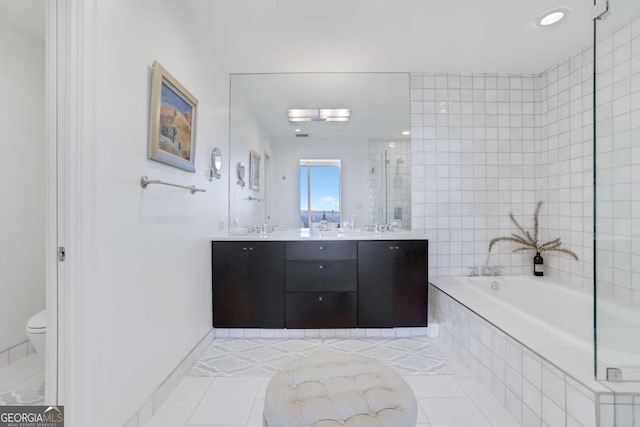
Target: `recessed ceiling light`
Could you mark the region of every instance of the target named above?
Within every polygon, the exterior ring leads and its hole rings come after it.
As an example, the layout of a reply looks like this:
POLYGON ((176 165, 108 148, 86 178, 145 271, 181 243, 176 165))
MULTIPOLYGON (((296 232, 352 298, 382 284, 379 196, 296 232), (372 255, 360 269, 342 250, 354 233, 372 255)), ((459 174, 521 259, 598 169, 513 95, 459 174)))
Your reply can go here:
POLYGON ((295 132, 301 132, 301 129, 295 129, 295 132))
POLYGON ((403 130, 402 135, 409 135, 412 133, 409 131, 404 131, 403 130))
POLYGON ((568 13, 568 9, 564 8, 560 8, 558 9, 554 9, 547 12, 542 15, 536 19, 537 25, 542 26, 549 26, 557 23, 565 17, 568 13))

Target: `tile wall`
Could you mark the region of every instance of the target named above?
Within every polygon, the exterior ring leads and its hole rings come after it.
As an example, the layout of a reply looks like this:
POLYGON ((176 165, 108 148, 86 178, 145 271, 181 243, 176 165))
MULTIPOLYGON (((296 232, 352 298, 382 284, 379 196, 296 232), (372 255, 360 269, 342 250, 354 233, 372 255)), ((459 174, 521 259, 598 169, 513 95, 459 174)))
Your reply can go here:
POLYGON ((569 248, 579 256, 579 262, 568 256, 551 253, 543 254, 548 275, 578 284, 591 287, 593 283, 593 114, 593 50, 590 48, 542 73, 540 80, 540 120, 541 130, 536 152, 536 197, 544 202, 541 212, 542 236, 544 241, 560 237, 565 247, 569 248))
MULTIPOLYGON (((564 254, 544 253, 547 275, 587 287, 593 286, 593 51, 590 47, 537 75, 472 75, 415 73, 411 75, 413 228, 426 230, 431 243, 430 276, 467 274, 467 266, 485 264, 489 239, 514 232, 508 216, 511 211, 525 227, 531 227, 536 201, 543 201, 541 216, 541 239, 559 238, 580 257, 578 262, 564 254)), ((598 173, 598 275, 600 291, 638 302, 640 298, 640 139, 640 18, 601 38, 597 46, 598 74, 597 85, 598 173)), ((489 263, 502 266, 507 274, 529 274, 533 254, 529 252, 512 254, 513 244, 503 243, 495 248, 489 263)))
MULTIPOLYGON (((412 153, 412 221, 414 229, 425 229, 430 242, 430 276, 467 274, 467 266, 484 265, 487 259, 488 242, 491 238, 512 233, 509 215, 510 211, 526 226, 532 225, 532 216, 536 201, 536 142, 539 137, 540 78, 532 75, 474 75, 417 73, 411 75, 412 153)), ((502 266, 506 274, 522 274, 531 268, 531 254, 513 253, 510 244, 495 247, 489 263, 502 266)))
POLYGON ((640 19, 636 19, 612 33, 599 38, 596 48, 598 73, 596 98, 597 106, 598 209, 597 213, 598 243, 598 290, 640 303, 640 19))

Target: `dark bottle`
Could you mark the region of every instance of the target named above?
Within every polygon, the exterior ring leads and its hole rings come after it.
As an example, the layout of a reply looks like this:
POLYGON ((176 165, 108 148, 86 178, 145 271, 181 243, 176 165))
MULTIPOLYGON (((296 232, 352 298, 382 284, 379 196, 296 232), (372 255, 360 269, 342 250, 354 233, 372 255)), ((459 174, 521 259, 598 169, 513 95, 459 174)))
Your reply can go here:
POLYGON ((540 252, 537 252, 533 260, 534 262, 534 275, 537 276, 543 276, 544 274, 544 264, 543 266, 544 261, 542 255, 541 257, 540 252))

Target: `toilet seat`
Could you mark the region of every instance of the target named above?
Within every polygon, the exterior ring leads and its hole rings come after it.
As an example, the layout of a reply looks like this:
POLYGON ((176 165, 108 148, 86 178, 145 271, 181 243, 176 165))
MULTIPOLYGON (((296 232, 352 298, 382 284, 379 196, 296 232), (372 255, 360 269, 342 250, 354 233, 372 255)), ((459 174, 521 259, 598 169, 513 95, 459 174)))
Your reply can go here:
POLYGON ((27 325, 27 333, 36 334, 42 334, 46 333, 46 312, 47 311, 43 310, 30 318, 27 325))

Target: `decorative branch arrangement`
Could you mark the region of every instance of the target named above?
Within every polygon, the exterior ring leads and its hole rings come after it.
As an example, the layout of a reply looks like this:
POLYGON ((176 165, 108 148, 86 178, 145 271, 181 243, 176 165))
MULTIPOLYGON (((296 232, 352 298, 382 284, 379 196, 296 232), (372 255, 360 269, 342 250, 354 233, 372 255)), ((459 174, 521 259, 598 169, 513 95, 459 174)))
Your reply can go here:
POLYGON ((506 241, 522 245, 512 251, 516 252, 528 250, 533 250, 537 252, 552 252, 552 251, 565 253, 571 256, 578 261, 578 256, 572 251, 562 247, 561 239, 559 238, 540 244, 538 240, 539 230, 539 212, 543 201, 539 201, 537 205, 534 216, 534 226, 533 235, 519 224, 512 213, 510 215, 511 220, 520 231, 522 236, 512 232, 511 236, 502 236, 491 239, 489 243, 489 254, 496 243, 506 241))

